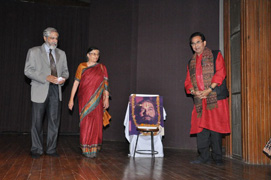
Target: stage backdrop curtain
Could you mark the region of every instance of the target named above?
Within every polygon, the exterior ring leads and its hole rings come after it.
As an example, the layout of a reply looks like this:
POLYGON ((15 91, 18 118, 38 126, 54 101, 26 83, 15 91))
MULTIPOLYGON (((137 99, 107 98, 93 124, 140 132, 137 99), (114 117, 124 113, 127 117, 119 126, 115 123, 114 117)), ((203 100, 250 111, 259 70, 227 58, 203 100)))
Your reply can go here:
POLYGON ((75 108, 74 112, 69 112, 67 106, 76 69, 79 63, 85 60, 85 55, 88 44, 88 33, 89 7, 74 7, 64 5, 58 6, 39 3, 27 3, 12 1, 1 1, 0 12, 1 21, 0 36, 0 63, 1 74, 0 103, 0 132, 29 132, 31 125, 31 112, 30 89, 30 80, 24 76, 24 66, 27 52, 30 47, 39 46, 43 43, 43 30, 47 27, 54 27, 60 32, 59 43, 59 48, 66 52, 70 74, 70 78, 63 89, 61 132, 79 132, 78 121, 78 108, 75 108))
POLYGON ((165 122, 166 136, 163 142, 164 146, 184 149, 196 148, 196 139, 189 136, 191 112, 193 107, 193 100, 187 97, 184 90, 184 82, 186 74, 186 65, 192 54, 189 44, 189 36, 196 31, 201 31, 206 35, 209 49, 218 49, 219 25, 219 1, 215 0, 166 0, 91 0, 89 8, 65 6, 59 6, 11 1, 1 1, 0 11, 1 21, 0 37, 2 41, 0 47, 1 65, 0 112, 0 131, 14 131, 29 132, 31 120, 30 86, 28 80, 24 77, 23 72, 25 59, 28 48, 42 43, 42 31, 48 26, 54 26, 60 31, 59 47, 67 52, 68 64, 71 77, 64 87, 62 108, 61 133, 79 132, 78 122, 78 106, 76 102, 74 112, 70 113, 67 108, 70 92, 76 67, 83 60, 87 45, 95 45, 101 49, 101 58, 100 62, 106 65, 109 74, 110 100, 109 112, 112 116, 110 123, 105 129, 103 135, 103 140, 126 141, 123 135, 123 124, 129 95, 133 93, 138 94, 160 94, 164 99, 164 106, 167 110, 167 121, 165 122))

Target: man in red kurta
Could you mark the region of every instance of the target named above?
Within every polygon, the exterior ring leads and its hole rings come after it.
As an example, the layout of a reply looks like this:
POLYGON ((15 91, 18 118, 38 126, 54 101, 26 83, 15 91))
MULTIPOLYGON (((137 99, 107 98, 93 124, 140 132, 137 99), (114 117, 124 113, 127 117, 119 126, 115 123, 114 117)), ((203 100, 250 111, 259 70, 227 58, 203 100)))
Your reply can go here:
POLYGON ((208 162, 210 158, 210 146, 212 151, 212 157, 217 165, 222 165, 222 134, 226 133, 230 133, 228 99, 228 91, 225 84, 226 72, 224 60, 220 52, 214 58, 214 54, 210 49, 206 47, 206 41, 204 35, 199 32, 195 32, 190 36, 190 41, 194 54, 189 62, 187 69, 187 74, 185 82, 185 87, 187 94, 193 95, 194 101, 194 107, 192 113, 190 134, 197 134, 197 146, 199 154, 199 158, 191 162, 193 164, 199 164, 208 162))

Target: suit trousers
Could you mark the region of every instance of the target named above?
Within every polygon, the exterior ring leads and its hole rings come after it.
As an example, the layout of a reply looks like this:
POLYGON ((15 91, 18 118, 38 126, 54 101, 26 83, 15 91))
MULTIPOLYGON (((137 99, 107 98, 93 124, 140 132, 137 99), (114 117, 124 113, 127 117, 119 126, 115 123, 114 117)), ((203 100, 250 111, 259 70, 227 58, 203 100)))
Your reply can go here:
POLYGON ((217 132, 212 131, 207 129, 203 129, 203 131, 197 134, 197 145, 200 156, 199 155, 199 160, 206 162, 210 159, 210 146, 212 151, 213 152, 211 152, 213 160, 216 162, 221 162, 222 160, 222 134, 217 132))
POLYGON ((45 112, 48 120, 47 141, 47 146, 46 153, 51 154, 56 152, 58 133, 60 121, 61 103, 59 99, 59 92, 58 85, 50 84, 49 87, 49 91, 46 99, 44 103, 37 103, 33 102, 32 105, 32 121, 31 136, 32 144, 31 151, 32 153, 43 154, 43 121, 45 114, 45 112))

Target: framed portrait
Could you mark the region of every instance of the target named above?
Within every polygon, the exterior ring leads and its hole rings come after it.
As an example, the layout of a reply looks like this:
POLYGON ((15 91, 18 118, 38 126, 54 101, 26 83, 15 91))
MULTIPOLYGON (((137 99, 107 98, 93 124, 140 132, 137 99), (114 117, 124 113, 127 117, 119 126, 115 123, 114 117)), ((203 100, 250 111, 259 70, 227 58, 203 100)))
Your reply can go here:
POLYGON ((129 133, 130 135, 137 134, 139 133, 136 129, 137 127, 156 128, 158 127, 159 129, 164 127, 163 110, 163 97, 158 95, 138 95, 134 94, 129 97, 129 133))

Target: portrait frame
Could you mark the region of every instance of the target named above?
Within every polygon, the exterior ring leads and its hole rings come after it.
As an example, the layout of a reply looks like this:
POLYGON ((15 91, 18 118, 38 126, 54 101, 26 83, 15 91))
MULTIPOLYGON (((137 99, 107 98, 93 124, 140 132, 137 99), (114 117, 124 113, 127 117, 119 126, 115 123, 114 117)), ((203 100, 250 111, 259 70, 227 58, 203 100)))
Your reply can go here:
MULTIPOLYGON (((129 98, 129 135, 138 134, 137 127, 157 128, 158 127, 160 129, 164 127, 163 105, 163 97, 158 95, 152 95, 132 94, 129 98), (143 113, 141 117, 139 114, 141 110, 143 103, 147 103, 144 105, 148 106, 148 105, 155 111, 155 115, 153 117, 149 117, 149 120, 144 119, 143 115, 143 113)), ((145 111, 145 110, 146 109, 142 110, 145 111)))

